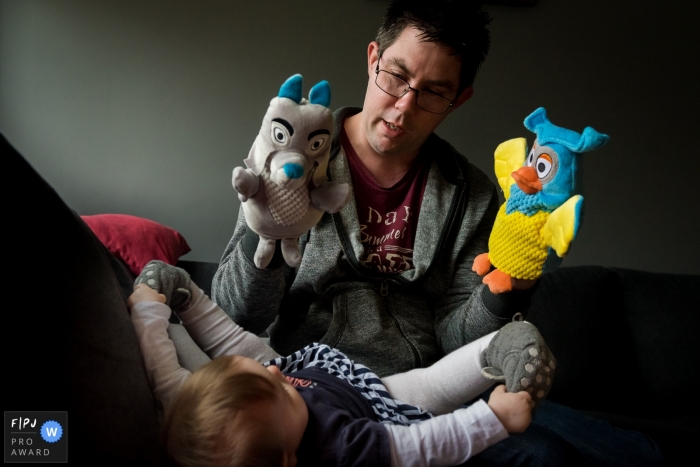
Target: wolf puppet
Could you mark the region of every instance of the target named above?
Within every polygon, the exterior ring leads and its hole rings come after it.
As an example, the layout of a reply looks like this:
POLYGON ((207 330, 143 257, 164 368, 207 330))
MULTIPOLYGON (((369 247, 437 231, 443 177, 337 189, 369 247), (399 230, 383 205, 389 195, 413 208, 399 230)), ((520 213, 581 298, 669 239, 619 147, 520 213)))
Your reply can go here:
POLYGON ((238 193, 249 229, 258 234, 259 240, 254 259, 256 267, 263 269, 271 262, 278 239, 285 262, 294 268, 302 262, 297 239, 319 222, 324 212, 335 213, 343 207, 349 196, 349 184, 326 181, 333 131, 333 117, 328 107, 330 103, 330 87, 327 81, 322 81, 313 86, 307 99, 302 98, 302 76, 297 74, 287 79, 280 89, 277 97, 273 98, 263 119, 262 125, 248 156, 244 161, 247 168, 237 167, 233 170, 232 184, 238 193))

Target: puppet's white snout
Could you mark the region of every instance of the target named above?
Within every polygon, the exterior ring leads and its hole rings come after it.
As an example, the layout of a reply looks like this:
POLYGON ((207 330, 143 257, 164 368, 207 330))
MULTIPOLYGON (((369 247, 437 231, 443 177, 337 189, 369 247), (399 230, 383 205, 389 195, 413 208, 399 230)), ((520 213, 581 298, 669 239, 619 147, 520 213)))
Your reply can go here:
POLYGON ((291 190, 297 189, 307 183, 308 179, 308 174, 312 167, 312 163, 304 154, 294 151, 285 151, 277 154, 273 157, 270 163, 270 177, 273 182, 283 188, 291 190))

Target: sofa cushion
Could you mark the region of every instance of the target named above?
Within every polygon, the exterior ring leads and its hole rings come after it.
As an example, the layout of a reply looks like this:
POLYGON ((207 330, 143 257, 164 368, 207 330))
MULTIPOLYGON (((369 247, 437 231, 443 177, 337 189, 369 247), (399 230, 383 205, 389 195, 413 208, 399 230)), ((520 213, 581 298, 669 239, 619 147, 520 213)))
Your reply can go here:
POLYGON ((687 413, 688 403, 685 397, 680 396, 679 391, 700 388, 700 349, 696 345, 700 340, 700 276, 649 272, 617 268, 612 269, 620 276, 627 326, 631 329, 632 345, 636 358, 634 362, 638 379, 631 383, 631 387, 644 386, 649 398, 645 405, 648 418, 665 419, 687 413))
POLYGON ((192 280, 207 296, 211 297, 212 282, 219 265, 218 263, 197 261, 191 261, 181 260, 175 265, 188 272, 192 280))
POLYGON ((599 266, 561 267, 551 273, 542 276, 539 287, 534 295, 526 319, 537 325, 557 360, 557 373, 549 399, 577 409, 633 415, 638 413, 637 403, 638 395, 630 395, 630 391, 639 377, 633 340, 627 320, 620 276, 613 271, 599 266), (627 391, 618 391, 623 386, 627 391))

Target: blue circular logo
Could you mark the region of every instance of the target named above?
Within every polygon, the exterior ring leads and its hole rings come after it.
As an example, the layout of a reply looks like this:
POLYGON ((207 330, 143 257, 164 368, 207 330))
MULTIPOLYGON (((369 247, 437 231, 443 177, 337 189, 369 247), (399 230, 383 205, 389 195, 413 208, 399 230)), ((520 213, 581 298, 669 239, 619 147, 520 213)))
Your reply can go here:
POLYGON ((54 443, 61 439, 63 433, 62 426, 57 422, 53 420, 49 420, 44 423, 40 429, 40 433, 45 442, 54 443))

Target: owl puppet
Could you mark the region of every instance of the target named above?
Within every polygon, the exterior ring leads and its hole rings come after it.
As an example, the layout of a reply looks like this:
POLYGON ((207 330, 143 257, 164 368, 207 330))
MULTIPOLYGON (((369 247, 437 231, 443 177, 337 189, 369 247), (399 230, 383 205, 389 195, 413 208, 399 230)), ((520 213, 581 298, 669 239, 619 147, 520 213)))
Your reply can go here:
POLYGON ((548 120, 544 108, 539 108, 525 119, 524 126, 537 135, 528 155, 525 137, 513 139, 500 144, 495 151, 495 173, 506 200, 498 212, 489 240, 489 252, 476 257, 472 269, 478 274, 484 276, 483 281, 493 293, 501 293, 513 289, 513 279, 536 280, 545 272, 553 270, 560 265, 581 225, 583 201, 579 166, 581 154, 598 148, 608 143, 608 136, 588 127, 580 134, 574 131, 556 126, 548 120))
POLYGON ((238 194, 248 227, 260 237, 253 261, 258 268, 264 268, 270 263, 279 239, 285 263, 297 268, 302 260, 297 239, 318 223, 324 212, 336 213, 346 203, 349 193, 349 184, 328 182, 326 172, 329 161, 333 127, 333 117, 328 107, 330 103, 330 85, 325 81, 318 82, 310 91, 309 100, 302 98, 302 76, 297 74, 289 78, 281 87, 277 97, 273 98, 263 119, 262 125, 245 162, 246 168, 237 167, 233 170, 232 183, 238 194))

